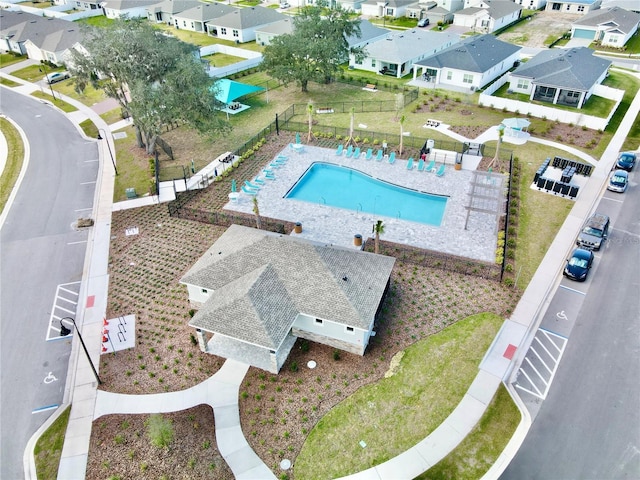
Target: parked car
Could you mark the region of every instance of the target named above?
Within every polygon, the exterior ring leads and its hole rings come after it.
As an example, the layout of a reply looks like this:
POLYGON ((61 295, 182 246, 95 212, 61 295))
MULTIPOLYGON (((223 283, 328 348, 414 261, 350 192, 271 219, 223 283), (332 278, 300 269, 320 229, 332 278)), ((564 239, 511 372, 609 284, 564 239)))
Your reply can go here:
POLYGON ((628 172, 624 170, 619 169, 612 172, 609 179, 609 183, 607 189, 614 192, 623 193, 625 192, 628 185, 628 172))
POLYGON ((616 163, 616 168, 631 171, 635 165, 637 158, 635 153, 631 152, 622 152, 619 156, 616 163))
POLYGON ((420 19, 417 24, 418 27, 424 27, 428 26, 430 22, 429 20, 430 19, 425 17, 425 18, 420 19))
POLYGON ((286 9, 290 7, 290 4, 286 2, 282 2, 284 3, 280 3, 279 8, 282 9, 286 9))
POLYGON ((48 84, 52 84, 69 78, 71 77, 67 71, 62 71, 64 72, 56 72, 50 73, 45 76, 45 80, 48 84))
POLYGON ((566 277, 578 281, 582 281, 586 280, 590 269, 593 263, 594 255, 592 251, 579 248, 576 248, 568 260, 563 273, 566 277))
POLYGON ((579 247, 591 250, 599 250, 607 237, 610 224, 610 218, 606 215, 596 213, 588 219, 578 237, 576 243, 579 247))

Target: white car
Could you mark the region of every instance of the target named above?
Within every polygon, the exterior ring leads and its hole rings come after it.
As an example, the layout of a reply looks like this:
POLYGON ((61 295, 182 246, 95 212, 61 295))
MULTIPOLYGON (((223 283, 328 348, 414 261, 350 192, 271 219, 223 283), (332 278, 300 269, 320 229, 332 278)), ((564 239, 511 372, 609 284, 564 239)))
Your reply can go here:
POLYGON ((71 77, 67 71, 62 71, 64 72, 57 72, 51 73, 46 75, 45 80, 48 84, 52 84, 69 78, 71 77))
POLYGON ((281 2, 279 8, 281 9, 285 9, 290 8, 290 4, 286 2, 282 3, 281 2))

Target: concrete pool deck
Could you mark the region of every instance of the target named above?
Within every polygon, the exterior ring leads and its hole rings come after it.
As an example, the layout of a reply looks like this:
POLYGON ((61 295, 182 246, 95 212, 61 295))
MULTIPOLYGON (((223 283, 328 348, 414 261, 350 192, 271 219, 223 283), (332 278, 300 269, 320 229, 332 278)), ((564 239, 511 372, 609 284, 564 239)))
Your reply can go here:
MULTIPOLYGON (((393 165, 386 160, 378 161, 374 159, 354 158, 336 155, 335 150, 305 145, 303 152, 297 152, 288 147, 280 153, 289 158, 280 168, 264 167, 273 169, 275 180, 265 180, 257 195, 261 216, 301 223, 304 230, 298 236, 308 239, 338 246, 355 248, 353 242, 354 234, 361 234, 364 239, 371 235, 373 225, 380 219, 384 221, 385 233, 380 237, 384 240, 428 249, 489 262, 494 262, 497 239, 496 234, 496 215, 471 211, 466 231, 464 227, 474 171, 480 159, 466 157, 461 170, 455 170, 453 165, 447 163, 445 175, 438 177, 435 173, 417 170, 415 161, 413 170, 407 170, 407 159, 397 159, 393 165), (353 210, 349 210, 284 198, 287 193, 313 162, 324 162, 356 169, 375 178, 422 192, 447 196, 448 200, 441 225, 434 226, 353 210)), ((223 208, 230 210, 251 214, 253 209, 252 197, 241 191, 236 201, 231 201, 223 208)))

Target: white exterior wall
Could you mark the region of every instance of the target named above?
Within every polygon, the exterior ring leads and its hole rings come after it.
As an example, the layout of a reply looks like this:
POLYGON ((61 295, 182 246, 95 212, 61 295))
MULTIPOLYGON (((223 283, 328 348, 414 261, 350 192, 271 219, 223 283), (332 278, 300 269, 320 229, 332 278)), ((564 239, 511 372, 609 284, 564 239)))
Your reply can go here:
POLYGON ((547 3, 546 0, 515 0, 515 3, 521 5, 523 8, 531 10, 539 10, 545 7, 547 3))
POLYGON ((634 29, 626 35, 620 34, 619 33, 605 32, 601 41, 602 45, 620 48, 624 46, 637 30, 637 24, 634 29))
POLYGON ((203 22, 177 16, 175 16, 173 20, 174 25, 180 29, 197 32, 204 32, 204 24, 203 22))
POLYGON ((601 4, 601 0, 599 0, 590 5, 584 4, 579 4, 557 2, 551 1, 547 2, 545 10, 548 11, 554 11, 560 13, 566 13, 584 15, 590 12, 599 8, 601 4), (561 7, 560 10, 553 10, 553 4, 561 3, 561 7))
POLYGON ((147 10, 148 4, 143 7, 133 8, 122 10, 111 9, 109 8, 104 8, 104 12, 106 17, 111 19, 115 19, 125 15, 130 18, 147 17, 147 10))
POLYGON ((494 20, 493 23, 491 32, 498 30, 516 21, 521 15, 521 11, 516 11, 511 14, 507 16, 494 20))
POLYGON ((517 93, 526 94, 531 95, 533 91, 533 82, 529 79, 521 77, 516 77, 509 75, 508 79, 509 83, 509 89, 517 93), (521 88, 518 88, 518 83, 521 83, 521 88))
POLYGON ((453 24, 457 26, 461 26, 469 28, 474 28, 476 25, 476 21, 480 27, 480 17, 485 14, 481 13, 483 12, 478 12, 477 14, 471 15, 455 14, 453 24))
POLYGON ((368 4, 362 4, 361 7, 361 14, 365 16, 367 16, 376 17, 381 16, 381 10, 380 6, 376 5, 368 4))
POLYGON ((299 314, 293 324, 292 328, 297 328, 315 335, 332 338, 358 346, 360 348, 364 348, 368 343, 370 334, 370 330, 366 331, 355 327, 353 332, 347 332, 347 327, 343 324, 341 324, 324 319, 322 319, 322 324, 317 323, 315 317, 311 317, 303 314, 299 314))
POLYGON ((213 290, 208 290, 206 293, 202 290, 206 290, 199 286, 191 285, 187 284, 188 295, 189 301, 195 303, 202 304, 208 300, 213 292, 213 290))

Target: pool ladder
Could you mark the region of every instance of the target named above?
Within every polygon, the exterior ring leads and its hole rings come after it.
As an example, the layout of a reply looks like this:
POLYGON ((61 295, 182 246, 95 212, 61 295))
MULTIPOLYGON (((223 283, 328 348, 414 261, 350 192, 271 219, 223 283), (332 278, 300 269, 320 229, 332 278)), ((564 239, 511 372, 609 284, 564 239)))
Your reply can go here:
POLYGON ((326 205, 326 201, 324 197, 322 196, 320 196, 320 197, 322 204, 326 205))

